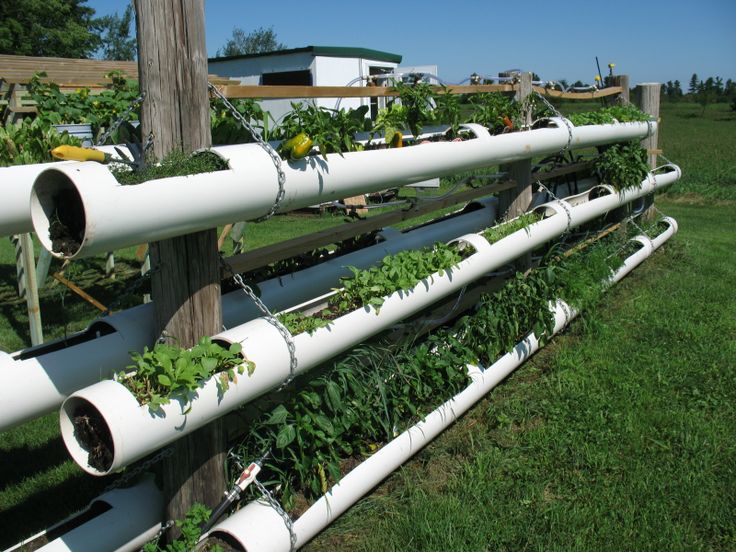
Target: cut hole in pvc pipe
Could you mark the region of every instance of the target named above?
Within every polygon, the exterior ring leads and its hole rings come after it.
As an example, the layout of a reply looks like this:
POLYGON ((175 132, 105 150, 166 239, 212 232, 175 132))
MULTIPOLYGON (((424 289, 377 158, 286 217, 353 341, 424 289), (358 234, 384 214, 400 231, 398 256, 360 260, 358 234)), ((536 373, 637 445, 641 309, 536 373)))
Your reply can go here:
POLYGON ((64 414, 60 419, 62 433, 72 433, 79 444, 78 448, 67 447, 70 454, 79 465, 87 465, 98 472, 105 473, 111 469, 114 456, 114 444, 111 432, 104 418, 94 406, 85 399, 71 396, 63 405, 64 414))
POLYGON ((611 186, 606 184, 600 184, 591 188, 588 192, 588 201, 592 200, 615 193, 615 189, 611 186))
POLYGON ((88 342, 103 336, 109 335, 118 331, 108 323, 98 321, 91 324, 86 330, 72 335, 67 338, 58 339, 38 346, 22 350, 13 356, 13 360, 25 360, 45 355, 77 345, 88 342))
POLYGON ((86 225, 86 219, 83 201, 76 187, 70 178, 63 172, 53 169, 48 169, 40 174, 35 183, 31 196, 31 213, 34 220, 42 221, 44 227, 48 228, 48 234, 38 233, 39 239, 45 248, 54 253, 70 257, 75 255, 83 245, 86 225))

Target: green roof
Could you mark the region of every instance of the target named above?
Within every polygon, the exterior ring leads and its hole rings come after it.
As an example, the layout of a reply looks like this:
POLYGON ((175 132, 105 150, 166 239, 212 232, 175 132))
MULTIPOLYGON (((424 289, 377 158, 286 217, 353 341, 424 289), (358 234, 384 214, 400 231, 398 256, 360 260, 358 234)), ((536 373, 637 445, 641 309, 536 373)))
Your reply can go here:
POLYGON ((391 53, 382 51, 364 48, 325 46, 308 46, 306 47, 280 50, 269 52, 211 58, 207 61, 221 61, 239 59, 246 59, 270 56, 295 54, 296 53, 308 53, 314 56, 337 57, 362 58, 367 58, 373 60, 394 63, 400 63, 402 59, 401 55, 391 53))

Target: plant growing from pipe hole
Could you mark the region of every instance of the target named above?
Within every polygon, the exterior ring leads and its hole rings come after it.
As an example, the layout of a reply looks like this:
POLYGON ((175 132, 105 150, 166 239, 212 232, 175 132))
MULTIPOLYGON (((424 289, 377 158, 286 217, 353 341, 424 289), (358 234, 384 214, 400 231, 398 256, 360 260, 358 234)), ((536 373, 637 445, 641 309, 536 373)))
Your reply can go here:
POLYGON ((645 149, 637 142, 615 144, 602 148, 602 152, 597 156, 594 162, 594 172, 602 183, 611 184, 617 191, 629 187, 640 187, 642 182, 647 176, 649 172, 648 156, 645 149))
POLYGON ((436 273, 442 275, 462 260, 465 253, 460 251, 456 244, 437 243, 433 246, 420 249, 404 251, 384 257, 380 265, 362 269, 349 266, 352 276, 340 278, 342 286, 329 300, 328 308, 315 315, 307 316, 297 312, 278 314, 279 319, 293 335, 306 331, 311 333, 320 328, 329 325, 330 321, 350 311, 363 307, 373 307, 377 314, 388 296, 397 291, 409 291, 423 279, 436 273))
POLYGON ((115 378, 133 394, 141 405, 147 405, 151 411, 158 411, 163 404, 168 404, 173 396, 187 396, 196 391, 201 384, 219 373, 218 384, 221 394, 228 390, 230 382, 237 382, 237 376, 247 372, 249 377, 255 369, 255 364, 243 356, 241 344, 232 344, 227 349, 214 342, 208 337, 202 337, 198 344, 190 349, 159 343, 150 351, 147 346, 142 354, 132 351, 131 356, 134 364, 127 367, 129 371, 118 373, 115 378))
POLYGON ((643 122, 651 120, 651 117, 634 106, 630 104, 605 107, 595 111, 570 114, 568 118, 574 126, 579 126, 630 122, 643 122))
POLYGON ((134 185, 151 180, 219 171, 228 169, 228 162, 212 151, 200 151, 192 153, 185 153, 180 150, 173 150, 158 163, 150 160, 142 170, 130 170, 129 166, 118 163, 111 163, 111 172, 121 185, 134 185))
MULTIPOLYGON (((175 524, 179 529, 181 533, 180 537, 172 541, 162 548, 157 541, 147 543, 142 547, 142 552, 190 552, 196 549, 201 536, 201 527, 208 521, 212 511, 201 503, 194 503, 186 513, 183 520, 176 520, 175 524)), ((217 545, 201 549, 210 552, 223 552, 223 548, 217 545)))
POLYGON ((420 419, 429 411, 467 386, 466 363, 489 365, 512 348, 532 329, 543 341, 555 324, 548 303, 560 296, 575 308, 590 307, 603 291, 601 283, 620 263, 621 236, 614 234, 566 259, 556 248, 526 277, 519 273, 500 291, 482 297, 474 313, 459 318, 453 325, 436 329, 418 344, 413 338, 401 344, 361 346, 337 362, 273 409, 256 403, 248 408, 263 408, 242 440, 233 450, 237 456, 248 460, 267 448, 272 447, 272 455, 264 467, 264 480, 270 479, 268 485, 277 488, 287 509, 293 508, 297 491, 309 499, 316 499, 354 465, 420 419))

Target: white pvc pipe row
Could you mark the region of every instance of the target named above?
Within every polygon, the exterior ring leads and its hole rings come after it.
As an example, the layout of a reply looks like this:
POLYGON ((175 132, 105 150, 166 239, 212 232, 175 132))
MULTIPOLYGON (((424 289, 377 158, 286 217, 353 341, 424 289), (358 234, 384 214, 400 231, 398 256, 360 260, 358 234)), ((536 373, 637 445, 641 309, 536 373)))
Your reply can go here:
MULTIPOLYGON (((84 333, 69 337, 69 347, 61 340, 10 354, 0 352, 0 432, 60 407, 65 398, 75 391, 109 378, 131 364, 130 351, 143 352, 144 346, 153 347, 156 338, 153 320, 153 304, 149 303, 97 320, 84 333)), ((422 247, 440 241, 446 241, 466 233, 482 230, 495 221, 497 200, 491 198, 469 204, 468 212, 404 233, 388 228, 383 231, 384 240, 377 244, 330 260, 310 268, 259 283, 262 299, 273 311, 279 311, 324 293, 338 285, 340 277, 350 275, 347 265, 365 268, 398 251, 422 247), (481 207, 471 211, 473 205, 481 207)), ((239 325, 261 314, 252 301, 239 289, 222 296, 223 320, 226 328, 239 325)))
POLYGON ((158 533, 164 513, 163 495, 156 486, 153 475, 148 475, 132 487, 115 489, 101 495, 92 501, 84 511, 65 520, 53 527, 10 548, 6 552, 24 550, 26 546, 33 546, 35 540, 42 537, 49 538, 60 531, 61 527, 68 524, 74 524, 74 520, 100 504, 109 508, 85 522, 64 532, 36 550, 46 552, 79 552, 95 550, 122 552, 137 551, 158 533))
MULTIPOLYGON (((251 377, 242 376, 224 393, 219 392, 217 376, 204 383, 195 395, 174 400, 153 415, 146 406, 140 406, 134 396, 121 384, 108 379, 73 394, 63 403, 60 419, 62 436, 71 456, 84 470, 96 475, 110 473, 191 432, 212 420, 273 389, 288 379, 290 362, 289 349, 279 330, 262 317, 213 337, 220 341, 241 343, 246 356, 257 367, 251 377), (112 438, 113 459, 110 466, 104 470, 90 465, 87 452, 76 438, 73 421, 79 407, 91 408, 104 422, 112 438)), ((397 292, 387 298, 378 312, 371 308, 362 308, 348 313, 310 334, 303 333, 293 337, 298 375, 375 335, 388 327, 424 309, 496 269, 558 237, 566 231, 601 216, 609 211, 674 182, 680 177, 680 169, 669 165, 670 172, 648 177, 638 188, 630 188, 574 206, 558 200, 542 207, 556 214, 522 229, 491 245, 478 234, 470 234, 459 238, 477 251, 449 271, 426 278, 412 290, 397 292)))
MULTIPOLYGON (((211 228, 237 220, 252 220, 268 214, 278 195, 277 171, 269 154, 258 143, 218 147, 213 150, 229 162, 229 170, 148 181, 138 185, 120 186, 107 167, 90 162, 56 166, 41 173, 34 184, 31 199, 33 225, 43 246, 59 257, 72 258, 96 254, 140 243, 155 241, 211 228), (82 235, 80 248, 68 254, 53 252, 49 233, 50 221, 56 216, 71 226, 78 226, 82 235)), ((553 127, 492 136, 479 124, 464 125, 477 137, 463 142, 440 142, 408 147, 327 155, 327 161, 318 155, 281 164, 286 176, 284 197, 278 210, 282 212, 391 187, 407 185, 431 178, 557 152, 566 147, 577 148, 643 138, 656 128, 655 123, 622 123, 576 127, 561 118, 551 119, 553 127)))
MULTIPOLYGON (((468 367, 472 383, 464 390, 427 415, 423 420, 405 431, 347 474, 293 523, 297 549, 304 545, 346 511, 363 496, 440 434, 530 357, 540 348, 539 338, 532 332, 510 352, 504 355, 488 368, 468 367)), ((248 552, 288 552, 291 548, 290 533, 282 517, 265 501, 253 501, 211 529, 210 536, 227 535, 234 539, 248 552)), ((643 246, 627 259, 608 281, 609 286, 619 281, 649 256, 677 231, 676 221, 668 217, 662 220, 667 224, 667 229, 652 240, 645 235, 633 238, 643 246)), ((552 307, 555 321, 552 336, 561 331, 578 313, 571 307, 559 299, 552 307)))
MULTIPOLYGON (((33 226, 30 214, 30 198, 33 184, 40 173, 49 168, 77 163, 72 161, 59 161, 57 162, 0 167, 0 195, 2 199, 0 203, 0 237, 15 234, 25 233, 33 231, 33 226)), ((128 152, 126 146, 100 146, 95 148, 109 154, 114 158, 120 158, 114 148, 119 147, 126 155, 128 152)))

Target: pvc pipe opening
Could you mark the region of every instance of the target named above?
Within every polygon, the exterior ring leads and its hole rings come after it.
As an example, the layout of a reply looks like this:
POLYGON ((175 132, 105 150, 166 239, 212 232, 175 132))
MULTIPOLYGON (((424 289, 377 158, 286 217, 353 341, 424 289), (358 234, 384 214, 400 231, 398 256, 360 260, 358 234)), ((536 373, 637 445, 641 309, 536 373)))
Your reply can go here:
POLYGON ((207 536, 206 543, 208 547, 218 545, 226 552, 248 552, 246 548, 244 548, 238 540, 228 533, 223 531, 216 531, 207 536))
POLYGON ((86 236, 86 218, 83 200, 76 186, 67 174, 57 169, 48 169, 39 175, 34 185, 31 195, 31 216, 39 239, 44 247, 56 257, 72 257, 78 253, 84 243, 86 236))
POLYGON ((606 184, 600 184, 592 187, 588 192, 588 201, 592 200, 615 193, 615 189, 611 186, 606 184))
POLYGON ((110 472, 114 457, 114 441, 109 427, 104 418, 93 404, 81 397, 71 396, 63 403, 62 408, 63 413, 60 417, 60 429, 69 453, 78 465, 90 473, 97 475, 105 475, 110 472))

